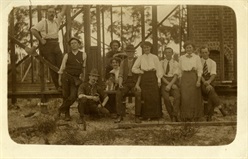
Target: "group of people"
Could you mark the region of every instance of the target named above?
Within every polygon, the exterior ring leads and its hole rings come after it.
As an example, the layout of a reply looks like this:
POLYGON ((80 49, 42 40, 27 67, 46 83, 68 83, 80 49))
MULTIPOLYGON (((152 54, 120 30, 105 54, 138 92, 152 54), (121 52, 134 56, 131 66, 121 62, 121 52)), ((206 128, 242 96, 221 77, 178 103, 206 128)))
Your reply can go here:
POLYGON ((164 103, 167 111, 170 117, 171 121, 198 121, 201 117, 206 116, 207 121, 211 121, 214 111, 217 106, 225 117, 226 113, 222 108, 221 102, 215 91, 213 83, 216 76, 216 64, 213 60, 209 58, 209 51, 207 47, 200 48, 201 57, 195 53, 195 47, 193 43, 187 42, 184 44, 185 54, 179 57, 179 62, 173 58, 173 49, 168 47, 164 51, 165 58, 160 60, 157 55, 153 54, 152 43, 146 41, 141 44, 143 55, 135 57, 135 47, 131 44, 127 45, 123 52, 120 52, 121 43, 115 39, 110 43, 111 51, 106 54, 106 68, 105 77, 107 81, 105 87, 98 83, 99 77, 98 69, 92 69, 89 74, 89 78, 86 82, 86 66, 87 54, 80 50, 81 42, 78 38, 73 37, 68 41, 71 51, 63 55, 59 47, 58 38, 58 32, 62 18, 65 13, 66 5, 55 19, 55 10, 52 6, 48 8, 47 16, 48 18, 41 21, 31 28, 31 32, 39 41, 40 54, 51 63, 60 68, 58 72, 50 71, 52 79, 57 89, 62 87, 63 101, 62 105, 58 109, 58 117, 65 113, 64 120, 68 121, 71 119, 70 114, 70 106, 78 99, 79 124, 85 123, 84 115, 87 114, 98 116, 102 114, 110 114, 114 118, 116 123, 121 122, 126 115, 125 98, 129 93, 135 95, 135 122, 139 123, 143 120, 149 120, 161 118, 163 114, 161 96, 163 97, 164 103), (203 97, 209 102, 205 108, 203 104, 203 97), (114 94, 108 93, 109 90, 116 92, 114 94), (172 103, 171 96, 174 98, 172 103))

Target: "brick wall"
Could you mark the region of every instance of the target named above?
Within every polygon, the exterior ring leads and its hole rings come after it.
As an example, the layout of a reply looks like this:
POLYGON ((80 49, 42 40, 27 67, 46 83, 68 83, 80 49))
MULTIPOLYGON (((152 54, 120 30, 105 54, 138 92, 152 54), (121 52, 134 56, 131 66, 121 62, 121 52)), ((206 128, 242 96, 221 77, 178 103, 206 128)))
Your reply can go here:
POLYGON ((217 71, 218 77, 217 75, 217 80, 232 80, 232 81, 236 79, 236 53, 237 55, 236 46, 236 19, 235 14, 231 8, 223 6, 193 6, 189 5, 187 9, 188 15, 188 36, 189 40, 191 40, 195 42, 197 48, 203 45, 208 45, 211 51, 215 55, 210 55, 217 63, 217 67, 218 67, 217 71))

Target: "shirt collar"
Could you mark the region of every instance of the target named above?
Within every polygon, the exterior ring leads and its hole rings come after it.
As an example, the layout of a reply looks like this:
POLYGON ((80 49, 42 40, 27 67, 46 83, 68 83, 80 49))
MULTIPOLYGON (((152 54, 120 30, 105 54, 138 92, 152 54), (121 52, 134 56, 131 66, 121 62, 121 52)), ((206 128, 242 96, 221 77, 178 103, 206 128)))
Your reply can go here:
POLYGON ((210 59, 208 58, 206 59, 202 58, 203 61, 206 62, 210 59))
POLYGON ((76 55, 79 51, 78 50, 76 51, 72 51, 72 53, 76 55))
POLYGON ((171 59, 169 60, 165 58, 165 61, 170 62, 174 61, 172 60, 174 59, 171 59))
POLYGON ((189 54, 187 53, 184 55, 188 58, 190 58, 194 56, 194 53, 189 54))
POLYGON ((147 53, 149 54, 142 54, 148 56, 152 53, 147 53))

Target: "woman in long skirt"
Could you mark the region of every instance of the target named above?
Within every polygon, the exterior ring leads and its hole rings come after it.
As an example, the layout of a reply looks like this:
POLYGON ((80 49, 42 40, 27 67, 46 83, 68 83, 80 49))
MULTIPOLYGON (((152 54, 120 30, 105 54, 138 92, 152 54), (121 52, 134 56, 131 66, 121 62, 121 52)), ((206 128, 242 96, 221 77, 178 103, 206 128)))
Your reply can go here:
POLYGON ((148 119, 153 118, 160 118, 162 115, 161 97, 160 96, 159 88, 161 85, 161 79, 163 75, 162 68, 162 67, 157 56, 153 54, 151 54, 152 46, 153 45, 149 42, 147 41, 143 43, 142 47, 144 54, 138 57, 133 66, 132 71, 132 72, 137 74, 141 74, 140 86, 142 99, 144 102, 141 109, 141 116, 148 119))
POLYGON ((181 119, 184 121, 196 121, 201 117, 202 117, 204 112, 204 108, 202 100, 201 90, 200 83, 201 85, 202 67, 200 57, 194 53, 194 44, 190 42, 187 42, 184 44, 184 48, 186 52, 187 53, 179 58, 179 62, 181 73, 180 85, 181 89, 181 119))

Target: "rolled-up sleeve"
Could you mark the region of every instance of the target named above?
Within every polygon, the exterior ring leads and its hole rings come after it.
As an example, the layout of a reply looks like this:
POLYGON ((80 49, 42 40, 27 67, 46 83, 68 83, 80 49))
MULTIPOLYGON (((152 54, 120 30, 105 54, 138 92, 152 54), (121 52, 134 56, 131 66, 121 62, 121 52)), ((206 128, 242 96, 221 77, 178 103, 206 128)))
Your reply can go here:
POLYGON ((179 58, 179 62, 178 66, 179 64, 178 71, 178 77, 180 78, 182 75, 182 56, 180 56, 179 58))
POLYGON ((145 73, 141 70, 140 66, 141 68, 141 56, 139 56, 135 62, 132 68, 132 72, 136 74, 142 74, 145 73))
POLYGON ((58 72, 58 74, 63 74, 64 68, 65 70, 67 60, 68 58, 68 54, 66 53, 63 58, 60 68, 58 72))
POLYGON ((180 74, 179 63, 175 61, 174 66, 174 70, 173 75, 178 75, 179 77, 180 74))
POLYGON ((40 32, 46 29, 44 28, 45 24, 45 19, 44 19, 40 21, 30 29, 34 29, 40 32))
POLYGON ((216 75, 217 73, 216 74, 217 65, 216 67, 216 62, 212 61, 211 64, 210 76, 211 75, 216 75))
POLYGON ((78 96, 81 94, 85 94, 85 90, 84 89, 85 85, 83 84, 81 84, 78 89, 78 96))
POLYGON ((196 57, 196 61, 197 73, 198 77, 201 77, 203 72, 203 69, 200 57, 197 55, 196 57))
POLYGON ((156 67, 156 75, 158 79, 159 83, 160 81, 163 76, 163 70, 162 65, 157 56, 155 56, 154 59, 154 63, 156 67))
POLYGON ((118 77, 123 77, 123 73, 124 67, 123 69, 124 65, 123 67, 124 63, 123 65, 124 62, 122 61, 120 65, 119 73, 118 77))
POLYGON ((83 54, 83 67, 86 67, 87 55, 84 51, 83 54))
POLYGON ((102 101, 108 96, 107 93, 105 93, 103 89, 99 86, 97 88, 97 92, 99 93, 101 101, 102 101))

